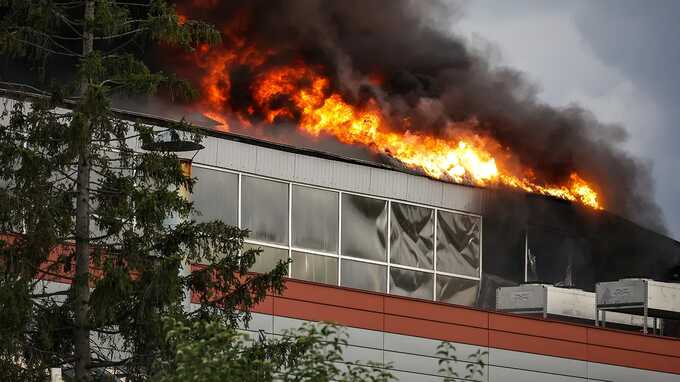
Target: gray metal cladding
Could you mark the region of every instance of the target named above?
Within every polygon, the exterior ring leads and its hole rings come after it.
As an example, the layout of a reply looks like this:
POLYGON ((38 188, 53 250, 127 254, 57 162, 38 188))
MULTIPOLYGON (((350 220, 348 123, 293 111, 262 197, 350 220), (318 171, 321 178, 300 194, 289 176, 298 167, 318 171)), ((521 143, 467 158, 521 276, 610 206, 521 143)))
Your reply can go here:
POLYGON ((306 184, 381 197, 408 201, 443 208, 479 214, 482 210, 484 189, 442 182, 422 176, 403 173, 395 170, 364 165, 341 160, 335 160, 285 151, 285 148, 277 149, 215 137, 207 137, 203 142, 205 148, 197 153, 193 162, 306 184))
POLYGON ((223 139, 209 137, 208 139, 214 139, 219 141, 217 149, 217 160, 215 165, 219 167, 254 173, 256 171, 257 151, 261 147, 223 139))

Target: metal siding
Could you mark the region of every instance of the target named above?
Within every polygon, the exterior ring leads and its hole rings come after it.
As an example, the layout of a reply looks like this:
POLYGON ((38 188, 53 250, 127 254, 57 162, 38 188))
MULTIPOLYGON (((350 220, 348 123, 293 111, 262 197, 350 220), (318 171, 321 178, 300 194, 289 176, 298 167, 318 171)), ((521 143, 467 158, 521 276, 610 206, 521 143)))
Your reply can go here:
MULTIPOLYGON (((202 141, 202 144, 205 146, 204 149, 200 150, 193 159, 194 162, 213 166, 217 164, 217 156, 219 144, 216 139, 207 138, 202 141)), ((191 154, 193 155, 193 151, 191 154)))
POLYGON ((371 168, 371 175, 369 193, 378 196, 406 200, 408 181, 408 175, 394 171, 375 168, 371 168))
POLYGON ((501 349, 489 348, 489 364, 496 366, 521 369, 537 372, 557 374, 583 378, 587 378, 587 362, 585 361, 562 358, 512 351, 501 349))
POLYGON ((331 187, 343 190, 364 193, 370 193, 371 177, 371 168, 343 162, 332 162, 331 173, 332 171, 331 183, 331 187))
POLYGON ((290 153, 283 151, 260 147, 256 148, 256 164, 255 173, 258 175, 268 176, 281 179, 289 180, 293 178, 295 169, 295 154, 290 153))
POLYGON ((591 362, 588 365, 588 377, 592 380, 602 380, 618 382, 677 382, 680 378, 678 375, 654 371, 651 371, 612 365, 591 362))
POLYGON ((442 207, 457 210, 479 214, 482 212, 482 208, 483 190, 477 188, 447 183, 443 184, 442 203, 442 207))
POLYGON ((267 333, 273 333, 273 316, 271 315, 253 312, 251 314, 251 319, 247 326, 243 323, 239 322, 239 329, 255 332, 263 331, 267 333))
MULTIPOLYGON (((437 348, 443 341, 419 337, 403 335, 385 332, 384 335, 384 350, 432 357, 436 357, 437 348)), ((484 351, 489 348, 472 345, 455 343, 456 352, 457 359, 467 359, 479 350, 484 351)), ((489 362, 488 354, 480 358, 485 363, 489 362)))
POLYGON ((341 347, 343 351, 342 357, 344 362, 355 363, 360 362, 365 363, 370 362, 383 363, 383 353, 382 349, 379 349, 347 345, 341 347))
POLYGON ((220 139, 218 143, 217 156, 217 166, 229 169, 243 171, 252 173, 256 171, 257 153, 257 146, 250 145, 223 139, 220 139))
POLYGON ((488 381, 491 382, 587 382, 587 379, 576 377, 536 372, 519 369, 506 368, 494 366, 489 366, 488 371, 488 381))
POLYGON ((443 194, 443 183, 419 176, 412 176, 408 176, 406 201, 409 201, 432 205, 439 206, 442 204, 443 194))
MULTIPOLYGON (((395 370, 419 373, 433 375, 439 375, 438 371, 440 367, 439 362, 439 358, 423 356, 397 352, 385 351, 384 356, 385 363, 393 363, 395 370)), ((467 368, 470 363, 466 361, 461 357, 456 354, 458 361, 451 361, 450 365, 459 377, 464 377, 468 374, 467 368)), ((481 375, 477 374, 464 380, 468 381, 487 381, 487 369, 485 368, 481 375)))
POLYGON ((332 170, 333 166, 331 161, 320 158, 313 158, 305 156, 299 154, 295 154, 294 175, 293 180, 297 182, 309 184, 326 187, 332 187, 332 181, 333 175, 332 170))

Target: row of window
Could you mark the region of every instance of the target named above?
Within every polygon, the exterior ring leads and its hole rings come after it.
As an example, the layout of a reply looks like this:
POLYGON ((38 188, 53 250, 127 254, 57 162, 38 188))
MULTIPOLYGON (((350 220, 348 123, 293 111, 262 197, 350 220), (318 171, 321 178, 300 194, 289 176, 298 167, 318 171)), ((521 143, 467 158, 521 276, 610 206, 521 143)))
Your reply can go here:
POLYGON ((290 277, 362 289, 463 304, 474 304, 477 295, 481 269, 481 217, 343 192, 272 180, 243 174, 221 171, 194 165, 192 175, 198 179, 192 195, 195 207, 202 213, 195 220, 207 221, 216 219, 251 230, 248 247, 262 248, 263 252, 253 270, 266 271, 279 261, 291 258, 290 277))

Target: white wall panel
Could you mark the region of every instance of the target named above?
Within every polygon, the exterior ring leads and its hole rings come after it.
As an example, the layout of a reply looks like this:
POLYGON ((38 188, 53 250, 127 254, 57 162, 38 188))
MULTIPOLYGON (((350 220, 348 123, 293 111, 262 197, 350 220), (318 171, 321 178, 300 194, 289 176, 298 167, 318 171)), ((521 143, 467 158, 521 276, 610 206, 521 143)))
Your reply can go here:
POLYGON ((333 166, 331 161, 323 158, 315 158, 297 154, 295 154, 294 173, 293 181, 303 183, 325 187, 332 187, 332 182, 333 174, 332 170, 333 166))
POLYGON ((256 168, 257 155, 256 152, 257 146, 231 141, 224 139, 218 139, 217 160, 216 165, 224 168, 249 172, 255 172, 256 168))
POLYGON ((331 182, 331 186, 343 190, 364 193, 370 193, 371 175, 372 168, 343 162, 333 162, 333 165, 331 169, 332 175, 331 182))
POLYGON ((251 319, 246 327, 243 323, 240 323, 239 328, 254 332, 263 331, 267 333, 273 333, 273 316, 271 315, 264 314, 253 312, 251 319))
POLYGON ((261 147, 256 148, 256 164, 255 173, 258 175, 268 176, 286 180, 289 180, 293 178, 295 171, 295 154, 290 153, 283 151, 261 147))
POLYGON ((408 176, 406 200, 409 201, 431 205, 440 206, 442 202, 444 183, 420 176, 408 176))
POLYGON ((453 184, 445 184, 443 190, 442 207, 457 210, 480 214, 482 211, 482 202, 484 190, 472 187, 453 184))
POLYGON ((371 176, 369 192, 370 194, 378 196, 405 200, 407 195, 408 179, 409 175, 395 171, 386 170, 377 168, 371 168, 371 176))
MULTIPOLYGON (((200 163, 213 166, 217 165, 217 156, 219 144, 218 140, 207 137, 201 143, 204 147, 204 149, 200 150, 196 155, 193 160, 196 163, 200 163)), ((193 156, 194 152, 189 152, 190 155, 193 156)))
MULTIPOLYGON (((412 354, 393 352, 385 350, 384 355, 384 359, 386 363, 393 363, 394 369, 402 371, 413 372, 432 375, 437 375, 440 367, 438 358, 422 356, 412 354)), ((472 376, 468 376, 467 366, 469 364, 461 357, 459 361, 453 361, 449 364, 459 377, 469 381, 487 381, 487 372, 488 368, 484 368, 481 375, 476 373, 472 376)))
POLYGON ((587 382, 587 379, 569 376, 554 374, 541 373, 519 369, 506 368, 494 366, 489 366, 489 375, 488 382, 587 382))
MULTIPOLYGON (((437 352, 437 348, 442 342, 438 340, 390 333, 384 333, 384 349, 397 352, 408 353, 426 356, 435 357, 437 352)), ((466 359, 479 350, 486 351, 487 347, 482 347, 465 344, 455 344, 456 351, 455 356, 459 359, 466 359)), ((480 358, 484 363, 488 363, 489 359, 488 354, 480 358)))
POLYGON ((672 374, 631 368, 597 363, 588 363, 588 375, 591 380, 603 380, 615 382, 676 382, 680 381, 680 376, 672 374))
POLYGON ((489 363, 496 366, 525 369, 526 370, 567 375, 584 378, 587 378, 587 362, 578 360, 554 357, 518 352, 500 349, 489 348, 489 363))

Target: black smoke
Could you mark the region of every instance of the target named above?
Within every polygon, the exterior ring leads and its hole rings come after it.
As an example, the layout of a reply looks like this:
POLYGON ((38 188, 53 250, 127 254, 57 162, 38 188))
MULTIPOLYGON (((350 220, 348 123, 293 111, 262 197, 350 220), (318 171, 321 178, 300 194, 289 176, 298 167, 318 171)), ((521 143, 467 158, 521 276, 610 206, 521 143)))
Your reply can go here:
MULTIPOLYGON (((600 123, 588 110, 576 105, 557 109, 538 101, 536 89, 518 71, 493 65, 490 59, 470 48, 463 39, 452 34, 450 26, 461 14, 455 6, 436 1, 406 0, 350 0, 334 1, 312 0, 238 0, 225 1, 193 0, 179 3, 178 9, 192 17, 210 21, 223 29, 235 30, 249 41, 262 48, 276 48, 278 53, 272 60, 272 64, 291 62, 298 59, 323 68, 332 81, 335 89, 357 104, 368 97, 377 99, 388 116, 397 120, 410 119, 410 128, 443 135, 449 122, 476 121, 472 128, 476 132, 489 135, 515 154, 521 163, 534 169, 539 179, 552 183, 565 183, 571 173, 575 172, 598 185, 601 197, 607 209, 658 231, 665 232, 661 210, 655 202, 650 167, 620 149, 627 136, 623 127, 600 123), (380 86, 369 84, 364 79, 378 72, 383 79, 380 86)), ((232 95, 236 100, 247 91, 232 95)))

